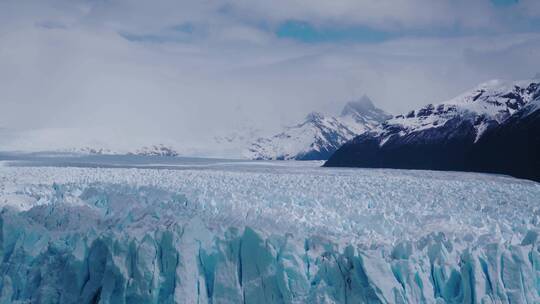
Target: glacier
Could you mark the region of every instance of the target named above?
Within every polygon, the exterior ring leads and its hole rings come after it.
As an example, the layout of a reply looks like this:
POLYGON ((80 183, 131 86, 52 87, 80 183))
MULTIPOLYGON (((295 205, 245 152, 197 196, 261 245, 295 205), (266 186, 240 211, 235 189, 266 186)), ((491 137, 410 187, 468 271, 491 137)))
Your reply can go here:
POLYGON ((540 184, 504 176, 472 173, 371 169, 320 168, 317 162, 224 162, 192 166, 177 166, 171 169, 76 167, 38 165, 0 166, 0 303, 540 303, 540 184))

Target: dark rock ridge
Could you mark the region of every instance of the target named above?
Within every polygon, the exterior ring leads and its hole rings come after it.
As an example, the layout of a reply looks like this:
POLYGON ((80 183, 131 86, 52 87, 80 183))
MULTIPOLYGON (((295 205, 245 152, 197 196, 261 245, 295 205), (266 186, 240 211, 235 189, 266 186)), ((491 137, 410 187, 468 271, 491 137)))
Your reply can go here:
POLYGON ((500 173, 533 180, 540 181, 540 109, 538 101, 513 115, 503 124, 495 127, 487 131, 474 146, 468 158, 470 167, 473 171, 500 173))
POLYGON ((532 80, 510 83, 505 83, 494 81, 481 85, 476 89, 447 102, 437 105, 429 105, 404 115, 399 115, 381 124, 380 128, 360 135, 345 144, 332 155, 324 165, 330 167, 355 167, 471 171, 505 174, 540 181, 540 80, 532 80))

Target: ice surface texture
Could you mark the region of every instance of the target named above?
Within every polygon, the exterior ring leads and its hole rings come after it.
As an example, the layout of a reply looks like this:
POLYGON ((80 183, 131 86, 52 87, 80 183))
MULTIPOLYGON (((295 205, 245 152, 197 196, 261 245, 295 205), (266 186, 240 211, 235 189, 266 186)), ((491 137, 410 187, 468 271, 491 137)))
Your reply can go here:
POLYGON ((419 171, 326 169, 322 168, 254 166, 248 169, 165 170, 139 169, 29 168, 0 167, 0 204, 3 208, 0 217, 0 303, 433 303, 540 303, 540 259, 538 233, 540 209, 540 184, 499 176, 419 171))

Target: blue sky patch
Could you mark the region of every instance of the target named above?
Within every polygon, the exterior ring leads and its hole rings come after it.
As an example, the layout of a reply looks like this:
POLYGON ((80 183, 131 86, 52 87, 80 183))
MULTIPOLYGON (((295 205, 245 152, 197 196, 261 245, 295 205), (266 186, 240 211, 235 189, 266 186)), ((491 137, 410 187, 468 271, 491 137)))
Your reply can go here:
POLYGON ((494 5, 501 6, 506 6, 516 4, 518 3, 518 0, 491 0, 494 5))
POLYGON ((390 33, 363 26, 357 26, 344 28, 334 27, 316 27, 307 22, 290 20, 280 25, 276 31, 276 35, 281 38, 288 38, 308 43, 321 42, 337 42, 341 41, 362 42, 382 42, 396 36, 390 33))

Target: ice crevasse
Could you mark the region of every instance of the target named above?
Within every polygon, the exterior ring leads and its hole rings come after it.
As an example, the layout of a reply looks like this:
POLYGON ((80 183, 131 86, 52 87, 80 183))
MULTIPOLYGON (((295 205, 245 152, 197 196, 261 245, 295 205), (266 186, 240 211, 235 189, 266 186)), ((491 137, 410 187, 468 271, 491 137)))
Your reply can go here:
MULTIPOLYGON (((3 206, 0 216, 0 303, 540 303, 540 246, 535 215, 519 224, 514 220, 500 223, 516 233, 509 241, 493 241, 488 234, 460 235, 428 228, 413 238, 410 234, 394 235, 391 243, 377 242, 368 244, 334 236, 330 228, 328 236, 318 230, 314 233, 281 232, 279 228, 273 229, 264 224, 264 215, 232 217, 211 216, 220 202, 218 192, 214 202, 205 206, 194 202, 194 194, 172 191, 147 185, 104 182, 36 184, 12 188, 4 177, 2 189, 3 206)), ((504 227, 492 233, 505 234, 504 227)))

